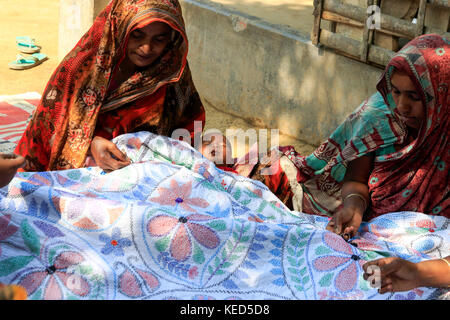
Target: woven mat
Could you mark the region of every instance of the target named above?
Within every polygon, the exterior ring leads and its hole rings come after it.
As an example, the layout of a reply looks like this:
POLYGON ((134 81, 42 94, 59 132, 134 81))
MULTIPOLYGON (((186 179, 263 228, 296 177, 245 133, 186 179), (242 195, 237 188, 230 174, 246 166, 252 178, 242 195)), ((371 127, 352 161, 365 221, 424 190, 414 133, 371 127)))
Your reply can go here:
POLYGON ((20 139, 34 110, 40 101, 41 95, 35 92, 14 95, 0 95, 0 152, 5 153, 12 153, 17 143, 20 139))

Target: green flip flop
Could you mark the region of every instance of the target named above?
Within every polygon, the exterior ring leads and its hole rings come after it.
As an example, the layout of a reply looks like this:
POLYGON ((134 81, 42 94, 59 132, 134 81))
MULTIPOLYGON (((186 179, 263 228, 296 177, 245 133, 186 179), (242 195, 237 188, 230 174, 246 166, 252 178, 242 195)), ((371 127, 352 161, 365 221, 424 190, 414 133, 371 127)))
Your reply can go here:
POLYGON ((16 41, 18 50, 24 53, 26 53, 30 54, 39 52, 41 50, 41 46, 36 45, 35 43, 35 39, 33 39, 27 36, 18 36, 20 37, 16 37, 16 41))
POLYGON ((43 62, 49 58, 44 54, 40 53, 34 53, 34 54, 27 56, 20 54, 17 55, 17 59, 14 61, 9 63, 8 65, 10 69, 19 70, 23 70, 35 67, 43 62))

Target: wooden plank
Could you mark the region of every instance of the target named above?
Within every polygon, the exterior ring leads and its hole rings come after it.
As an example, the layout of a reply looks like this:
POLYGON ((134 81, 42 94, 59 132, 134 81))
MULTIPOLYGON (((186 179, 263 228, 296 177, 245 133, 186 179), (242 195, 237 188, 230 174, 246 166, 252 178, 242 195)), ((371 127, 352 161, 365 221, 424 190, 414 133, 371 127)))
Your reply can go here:
MULTIPOLYGON (((346 24, 355 27, 363 28, 364 24, 361 22, 342 16, 333 12, 327 11, 323 11, 322 14, 322 20, 326 20, 332 22, 346 24)), ((405 35, 387 30, 382 28, 383 29, 376 30, 377 32, 398 37, 405 37, 405 35)), ((371 41, 368 42, 371 43, 371 41)))
POLYGON ((314 17, 314 21, 313 30, 311 36, 311 40, 313 45, 317 46, 319 44, 320 32, 320 23, 323 7, 323 1, 325 0, 314 0, 314 11, 313 13, 314 17))
POLYGON ((419 0, 382 0, 380 7, 382 13, 398 18, 410 21, 415 17, 419 7, 419 0))
POLYGON ((417 19, 416 36, 415 34, 416 37, 422 35, 424 31, 425 12, 426 10, 427 0, 420 0, 419 6, 419 10, 417 15, 417 19))
POLYGON ((323 11, 322 14, 322 19, 334 22, 346 24, 351 26, 360 27, 361 29, 365 25, 361 22, 345 17, 330 11, 323 11))
POLYGON ((450 8, 450 5, 448 0, 428 0, 429 3, 435 6, 439 6, 445 8, 450 8))
MULTIPOLYGON (((337 34, 330 32, 326 30, 321 30, 320 33, 321 43, 327 47, 334 49, 345 55, 355 59, 361 61, 360 54, 362 43, 356 40, 337 34)), ((395 54, 393 51, 373 45, 370 45, 369 51, 367 60, 381 66, 385 66, 395 54)))
POLYGON ((379 65, 386 66, 393 57, 395 54, 395 52, 375 45, 372 45, 369 50, 368 59, 368 61, 375 63, 379 65))
MULTIPOLYGON (((366 23, 366 10, 363 8, 346 4, 342 4, 337 0, 323 0, 323 10, 331 11, 340 15, 362 23, 366 23)), ((381 13, 380 18, 383 29, 400 34, 407 38, 412 38, 416 37, 417 27, 414 25, 404 20, 387 15, 381 13)), ((427 0, 420 0, 425 1, 427 0)))
POLYGON ((362 62, 382 67, 386 65, 395 54, 399 47, 398 43, 400 38, 412 39, 425 33, 438 33, 450 37, 448 30, 450 26, 446 13, 450 9, 448 0, 413 0, 409 2, 405 0, 394 2, 396 0, 386 0, 383 5, 390 10, 385 10, 380 14, 381 22, 381 29, 373 30, 366 23, 370 15, 367 11, 368 6, 376 4, 380 7, 380 0, 366 0, 366 7, 358 0, 344 3, 339 0, 314 0, 314 6, 315 23, 312 38, 313 42, 316 46, 319 42, 325 46, 335 50, 343 55, 362 62), (337 26, 335 33, 320 28, 320 23, 323 19, 337 26), (417 13, 417 23, 413 24, 409 20, 417 13), (357 31, 356 36, 352 30, 357 31), (393 14, 393 10, 398 13, 393 14))
POLYGON ((340 51, 345 52, 359 60, 360 52, 361 42, 342 35, 337 33, 333 33, 323 29, 320 32, 320 39, 322 44, 333 49, 340 51))
POLYGON ((373 0, 367 0, 366 3, 367 4, 366 11, 366 20, 365 18, 366 23, 364 23, 364 28, 362 42, 360 56, 361 61, 366 62, 367 62, 369 45, 369 36, 370 30, 367 24, 367 22, 369 18, 372 13, 370 12, 369 14, 368 10, 369 6, 372 6, 374 2, 373 0))
MULTIPOLYGON (((431 5, 428 5, 426 9, 425 16, 425 23, 424 21, 425 28, 435 28, 445 32, 449 30, 450 12, 450 8, 447 10, 443 9, 443 7, 439 7, 431 5)), ((430 32, 425 32, 428 33, 430 32)))

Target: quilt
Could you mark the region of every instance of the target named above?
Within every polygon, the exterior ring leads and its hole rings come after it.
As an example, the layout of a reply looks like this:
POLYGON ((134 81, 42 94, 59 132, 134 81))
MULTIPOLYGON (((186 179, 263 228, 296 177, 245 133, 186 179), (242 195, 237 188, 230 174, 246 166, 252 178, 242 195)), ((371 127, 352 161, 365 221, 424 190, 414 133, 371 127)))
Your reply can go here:
POLYGON ((132 164, 122 169, 107 173, 97 167, 60 171, 17 174, 10 184, 0 190, 0 283, 22 285, 27 291, 29 299, 113 299, 254 300, 277 299, 294 300, 350 299, 384 300, 446 299, 449 295, 448 289, 420 288, 406 292, 380 294, 364 280, 362 266, 366 261, 387 256, 397 256, 415 262, 427 259, 444 257, 449 254, 449 220, 443 217, 410 212, 391 213, 362 224, 357 237, 347 242, 339 236, 325 230, 328 218, 291 211, 261 183, 233 173, 221 170, 186 143, 145 132, 121 135, 112 141, 132 159, 132 164))

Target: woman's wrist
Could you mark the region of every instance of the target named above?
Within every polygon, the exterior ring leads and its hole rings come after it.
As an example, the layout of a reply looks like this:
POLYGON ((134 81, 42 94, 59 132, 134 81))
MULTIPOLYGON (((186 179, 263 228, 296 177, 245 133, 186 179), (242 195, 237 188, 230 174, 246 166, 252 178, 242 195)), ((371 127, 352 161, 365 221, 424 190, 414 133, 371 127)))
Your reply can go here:
POLYGON ((436 259, 432 260, 423 261, 416 263, 417 271, 417 276, 418 286, 425 287, 446 287, 450 286, 450 267, 447 262, 442 259, 436 259))
POLYGON ((367 208, 367 202, 364 196, 358 193, 351 193, 345 196, 343 201, 344 207, 348 207, 358 211, 359 213, 364 214, 367 208))

